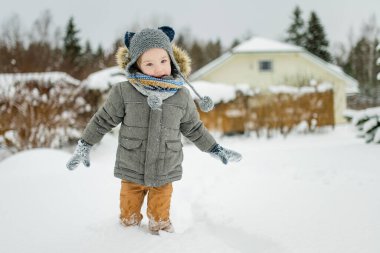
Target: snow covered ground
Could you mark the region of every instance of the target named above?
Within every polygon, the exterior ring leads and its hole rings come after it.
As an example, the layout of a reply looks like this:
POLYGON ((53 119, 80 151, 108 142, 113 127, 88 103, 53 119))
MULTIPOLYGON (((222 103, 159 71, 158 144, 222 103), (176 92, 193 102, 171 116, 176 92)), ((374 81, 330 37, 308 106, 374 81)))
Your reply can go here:
POLYGON ((19 153, 0 162, 0 252, 12 253, 77 252, 157 252, 246 252, 353 253, 380 253, 380 168, 379 163, 380 145, 365 144, 363 140, 355 137, 355 130, 348 126, 339 126, 333 131, 329 129, 308 135, 291 135, 286 138, 260 139, 253 137, 235 137, 217 138, 222 145, 240 151, 244 157, 240 163, 226 166, 191 145, 185 145, 184 178, 174 184, 171 215, 177 233, 154 236, 147 233, 145 216, 142 228, 125 228, 118 224, 118 204, 120 181, 112 176, 117 137, 106 135, 101 144, 94 148, 90 168, 80 167, 74 171, 67 171, 65 164, 71 154, 67 151, 40 149, 19 153))

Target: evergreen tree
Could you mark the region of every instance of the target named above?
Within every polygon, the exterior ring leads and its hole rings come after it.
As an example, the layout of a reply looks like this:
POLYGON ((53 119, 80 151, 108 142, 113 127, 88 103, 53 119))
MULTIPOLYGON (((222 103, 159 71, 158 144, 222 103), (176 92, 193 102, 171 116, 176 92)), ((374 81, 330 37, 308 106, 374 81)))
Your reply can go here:
POLYGON ((188 47, 186 42, 185 35, 184 36, 181 32, 177 37, 175 41, 175 44, 179 47, 187 51, 188 51, 188 47))
POLYGON ((239 45, 241 42, 239 39, 235 38, 231 44, 230 49, 231 50, 235 47, 239 45))
POLYGON ((293 12, 292 21, 293 21, 287 31, 288 37, 284 40, 298 46, 302 46, 302 48, 305 44, 305 32, 304 21, 301 16, 302 12, 298 5, 296 6, 293 12))
POLYGON ((205 65, 206 61, 204 51, 200 44, 195 40, 189 52, 190 56, 192 60, 192 70, 195 71, 205 65))
POLYGON ((315 55, 328 62, 332 61, 331 60, 331 56, 328 50, 328 47, 329 43, 327 39, 325 34, 324 29, 317 15, 314 11, 312 11, 308 23, 308 25, 305 36, 305 48, 311 53, 315 55))
POLYGON ((93 70, 94 72, 94 56, 90 42, 88 39, 85 43, 85 44, 81 57, 80 65, 83 78, 84 77, 89 75, 93 70))
POLYGON ((368 61, 370 53, 370 42, 366 37, 362 37, 355 45, 352 49, 349 56, 347 64, 344 69, 345 71, 356 79, 357 79, 361 86, 360 87, 363 92, 366 93, 370 83, 370 78, 368 75, 369 70, 369 66, 368 61))
POLYGON ((83 65, 89 65, 93 64, 94 58, 95 57, 90 43, 89 40, 86 40, 86 42, 83 51, 81 59, 82 59, 83 65))
POLYGON ((78 36, 79 30, 76 29, 74 22, 74 18, 72 17, 71 17, 66 27, 66 32, 64 37, 63 54, 65 61, 68 65, 72 65, 72 66, 78 63, 80 59, 81 51, 80 40, 78 36))
POLYGON ((100 44, 99 45, 96 51, 95 56, 98 58, 103 58, 104 56, 104 50, 100 44))
POLYGON ((370 98, 375 98, 380 95, 380 90, 378 86, 378 81, 376 75, 380 70, 380 66, 376 64, 376 58, 380 56, 379 52, 375 52, 377 51, 372 49, 379 45, 378 40, 372 41, 370 39, 363 36, 358 41, 353 47, 350 52, 348 57, 347 62, 343 67, 344 71, 353 77, 358 80, 361 94, 370 98))
POLYGON ((222 52, 222 48, 220 39, 218 39, 215 43, 211 41, 208 42, 205 48, 205 52, 206 60, 205 58, 206 63, 208 63, 220 56, 222 52))
POLYGON ((86 40, 85 46, 84 49, 84 55, 91 55, 92 53, 92 48, 90 43, 89 40, 86 40))
POLYGON ((105 54, 104 50, 101 45, 99 45, 96 51, 95 56, 95 62, 97 62, 98 66, 96 66, 100 69, 104 69, 106 67, 105 60, 105 54))

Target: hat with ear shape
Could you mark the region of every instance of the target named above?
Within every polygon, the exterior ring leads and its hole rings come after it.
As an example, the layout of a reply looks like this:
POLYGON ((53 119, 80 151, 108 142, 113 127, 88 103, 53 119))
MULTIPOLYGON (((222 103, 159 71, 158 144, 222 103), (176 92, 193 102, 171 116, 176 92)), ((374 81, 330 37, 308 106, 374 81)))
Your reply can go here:
POLYGON ((168 53, 172 63, 174 65, 173 74, 181 76, 199 98, 197 101, 201 110, 207 112, 213 109, 214 104, 210 97, 206 96, 201 96, 195 89, 187 79, 182 74, 174 56, 172 47, 171 42, 174 38, 175 32, 171 27, 167 26, 163 26, 156 29, 146 28, 137 33, 130 32, 126 32, 124 38, 124 42, 129 51, 129 56, 130 60, 125 68, 128 74, 132 73, 134 69, 134 65, 137 61, 140 56, 146 51, 153 48, 160 48, 165 49, 168 53))

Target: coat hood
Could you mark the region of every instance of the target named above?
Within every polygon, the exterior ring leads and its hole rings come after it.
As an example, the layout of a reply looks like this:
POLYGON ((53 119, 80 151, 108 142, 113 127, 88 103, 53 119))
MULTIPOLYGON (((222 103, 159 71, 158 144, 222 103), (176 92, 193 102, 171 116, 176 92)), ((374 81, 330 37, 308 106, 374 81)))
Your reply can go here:
MULTIPOLYGON (((188 78, 191 72, 191 60, 187 52, 174 44, 172 44, 172 46, 174 57, 180 69, 178 70, 182 73, 184 77, 188 78)), ((131 60, 128 49, 126 46, 122 46, 118 48, 116 55, 116 61, 119 67, 125 70, 125 69, 127 65, 131 60)))
MULTIPOLYGON (((197 100, 200 110, 206 112, 210 111, 214 108, 214 104, 210 97, 206 96, 201 96, 195 89, 187 79, 189 77, 191 70, 191 59, 186 51, 173 44, 171 44, 173 52, 172 56, 173 56, 176 62, 179 69, 175 68, 178 72, 178 73, 184 80, 199 98, 199 100, 197 100)), ((132 61, 130 55, 129 50, 126 46, 122 46, 117 50, 116 57, 116 61, 119 67, 128 72, 127 65, 132 61)))

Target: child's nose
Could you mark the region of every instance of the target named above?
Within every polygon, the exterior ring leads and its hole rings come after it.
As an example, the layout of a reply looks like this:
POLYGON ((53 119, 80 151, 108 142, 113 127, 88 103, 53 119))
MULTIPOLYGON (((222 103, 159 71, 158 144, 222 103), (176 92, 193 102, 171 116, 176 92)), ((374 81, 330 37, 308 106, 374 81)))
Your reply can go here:
POLYGON ((163 68, 161 67, 157 67, 155 70, 155 75, 158 76, 162 76, 163 74, 163 68))

